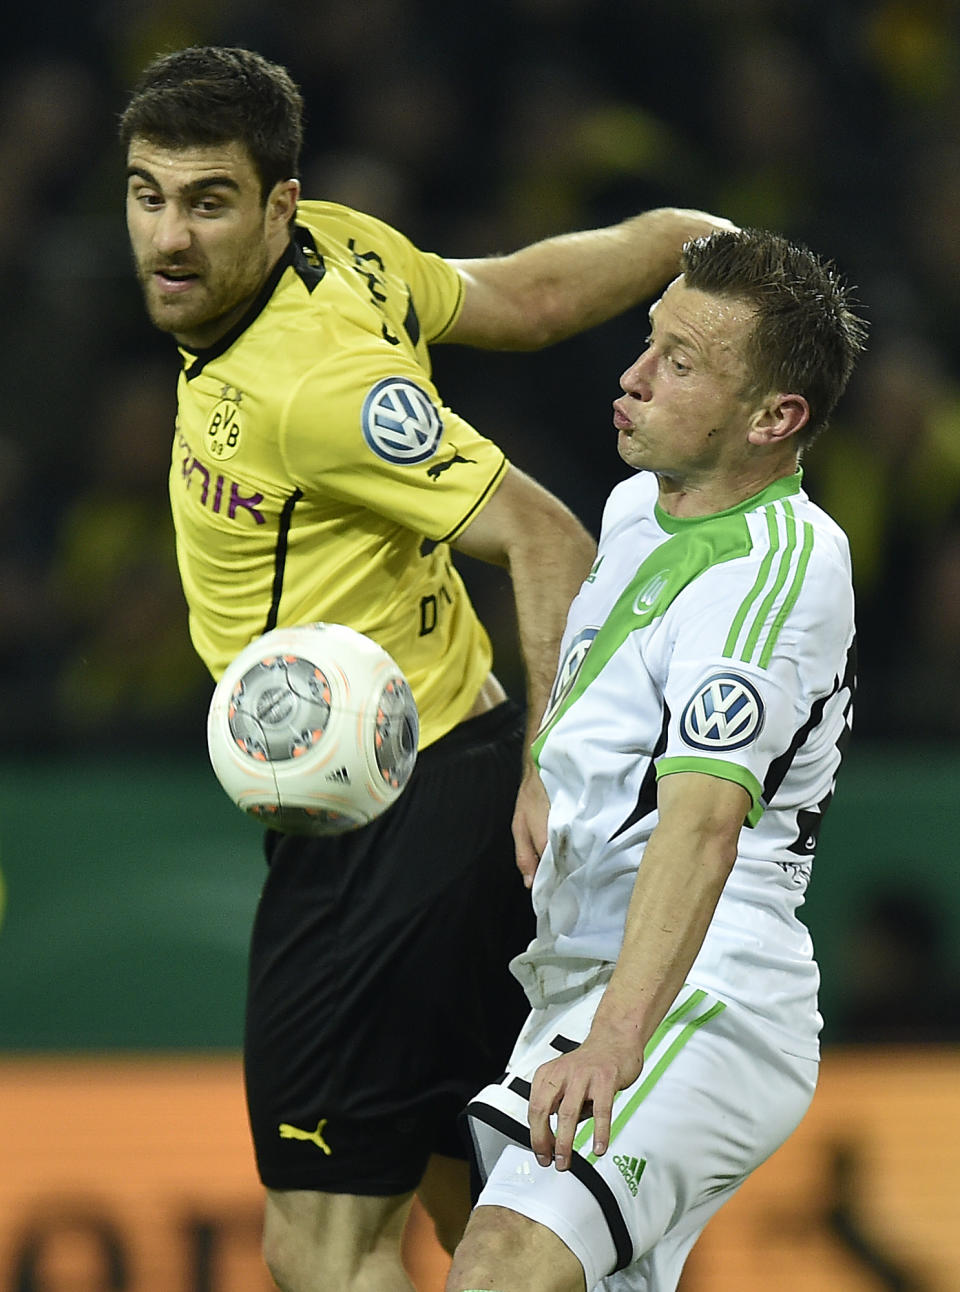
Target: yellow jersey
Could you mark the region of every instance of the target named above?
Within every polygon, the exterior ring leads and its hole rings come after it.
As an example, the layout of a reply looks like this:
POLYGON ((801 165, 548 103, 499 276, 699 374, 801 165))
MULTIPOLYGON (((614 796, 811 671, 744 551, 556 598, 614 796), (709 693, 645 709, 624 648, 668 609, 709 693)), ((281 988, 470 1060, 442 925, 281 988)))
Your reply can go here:
POLYGON ((215 679, 248 641, 270 628, 322 620, 346 624, 380 642, 405 672, 419 707, 422 746, 430 744, 466 716, 491 665, 491 646, 450 557, 449 545, 491 497, 509 466, 501 450, 443 404, 432 382, 428 346, 453 325, 462 305, 462 280, 443 258, 419 251, 399 232, 371 217, 332 203, 302 202, 286 250, 245 317, 213 346, 200 352, 181 347, 177 424, 169 484, 179 563, 194 645, 215 679))

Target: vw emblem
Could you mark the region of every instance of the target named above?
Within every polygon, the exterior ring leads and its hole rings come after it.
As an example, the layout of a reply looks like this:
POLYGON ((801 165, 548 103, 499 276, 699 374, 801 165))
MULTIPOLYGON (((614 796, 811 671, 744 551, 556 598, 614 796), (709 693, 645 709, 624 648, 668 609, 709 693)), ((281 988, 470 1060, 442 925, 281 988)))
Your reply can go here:
POLYGON ((576 635, 560 665, 540 727, 541 731, 551 722, 569 693, 592 642, 598 633, 598 628, 590 627, 582 630, 576 635))
POLYGON ((686 706, 681 717, 680 730, 684 742, 694 748, 706 751, 731 750, 740 748, 750 743, 760 732, 764 718, 764 706, 758 691, 750 681, 735 672, 713 675, 701 686, 686 706))
POLYGON ((368 445, 378 457, 397 465, 413 465, 423 462, 434 455, 441 440, 443 424, 438 412, 428 394, 412 381, 402 377, 392 377, 381 380, 369 392, 364 402, 361 415, 363 435, 368 445))

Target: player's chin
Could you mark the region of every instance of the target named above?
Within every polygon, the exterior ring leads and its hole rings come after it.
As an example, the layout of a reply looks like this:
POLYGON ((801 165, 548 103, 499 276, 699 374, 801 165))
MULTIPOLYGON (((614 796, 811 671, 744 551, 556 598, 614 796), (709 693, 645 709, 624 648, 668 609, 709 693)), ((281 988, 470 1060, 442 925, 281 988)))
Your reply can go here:
POLYGON ((638 460, 641 456, 639 446, 633 437, 632 431, 619 430, 617 440, 617 448, 620 458, 629 465, 638 468, 644 464, 638 460))
POLYGON ((148 291, 146 299, 148 312, 151 320, 158 329, 165 332, 176 333, 188 332, 206 323, 209 318, 209 311, 183 301, 169 299, 162 294, 148 291))

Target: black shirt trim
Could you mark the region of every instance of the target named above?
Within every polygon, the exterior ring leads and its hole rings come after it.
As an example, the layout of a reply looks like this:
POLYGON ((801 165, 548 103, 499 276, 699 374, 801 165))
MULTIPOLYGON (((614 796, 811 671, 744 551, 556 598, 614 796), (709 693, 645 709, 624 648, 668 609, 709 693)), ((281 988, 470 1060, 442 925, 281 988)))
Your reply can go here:
POLYGON ((437 541, 439 543, 449 543, 465 528, 478 512, 482 509, 490 495, 502 481, 507 465, 505 456, 503 456, 493 477, 465 515, 460 520, 455 527, 437 541))
POLYGON ((199 375, 207 364, 224 354, 261 314, 269 302, 287 268, 292 267, 309 292, 313 291, 325 275, 326 270, 323 258, 318 252, 312 235, 309 230, 301 226, 293 226, 290 243, 273 267, 248 309, 234 325, 212 346, 196 351, 184 345, 180 348, 194 359, 184 361, 184 375, 188 381, 199 375))
POLYGON ((404 328, 412 344, 416 347, 419 341, 421 333, 420 323, 409 287, 408 288, 408 306, 404 322, 404 328))
POLYGON ((271 604, 263 632, 269 631, 277 626, 280 602, 282 594, 289 533, 291 527, 294 508, 303 495, 302 491, 298 488, 286 500, 280 518, 274 562, 274 577, 271 604))

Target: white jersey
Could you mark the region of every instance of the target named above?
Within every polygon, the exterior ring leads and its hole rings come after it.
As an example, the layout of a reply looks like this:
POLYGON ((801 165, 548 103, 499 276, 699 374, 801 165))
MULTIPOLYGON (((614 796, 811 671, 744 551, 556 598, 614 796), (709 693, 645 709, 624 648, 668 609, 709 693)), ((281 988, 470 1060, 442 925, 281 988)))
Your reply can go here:
POLYGON ((800 471, 734 508, 702 519, 675 519, 658 507, 656 476, 645 472, 615 487, 605 508, 597 560, 569 611, 557 681, 534 751, 551 802, 547 844, 532 889, 538 919, 536 939, 511 965, 535 1007, 570 999, 610 975, 622 944, 627 908, 646 842, 657 824, 656 787, 658 777, 683 770, 709 774, 740 783, 752 798, 734 866, 687 982, 759 1016, 784 1051, 811 1058, 818 1053, 817 970, 808 931, 796 916, 807 887, 822 816, 830 800, 850 724, 855 665, 853 595, 848 543, 840 528, 802 492, 800 471))

